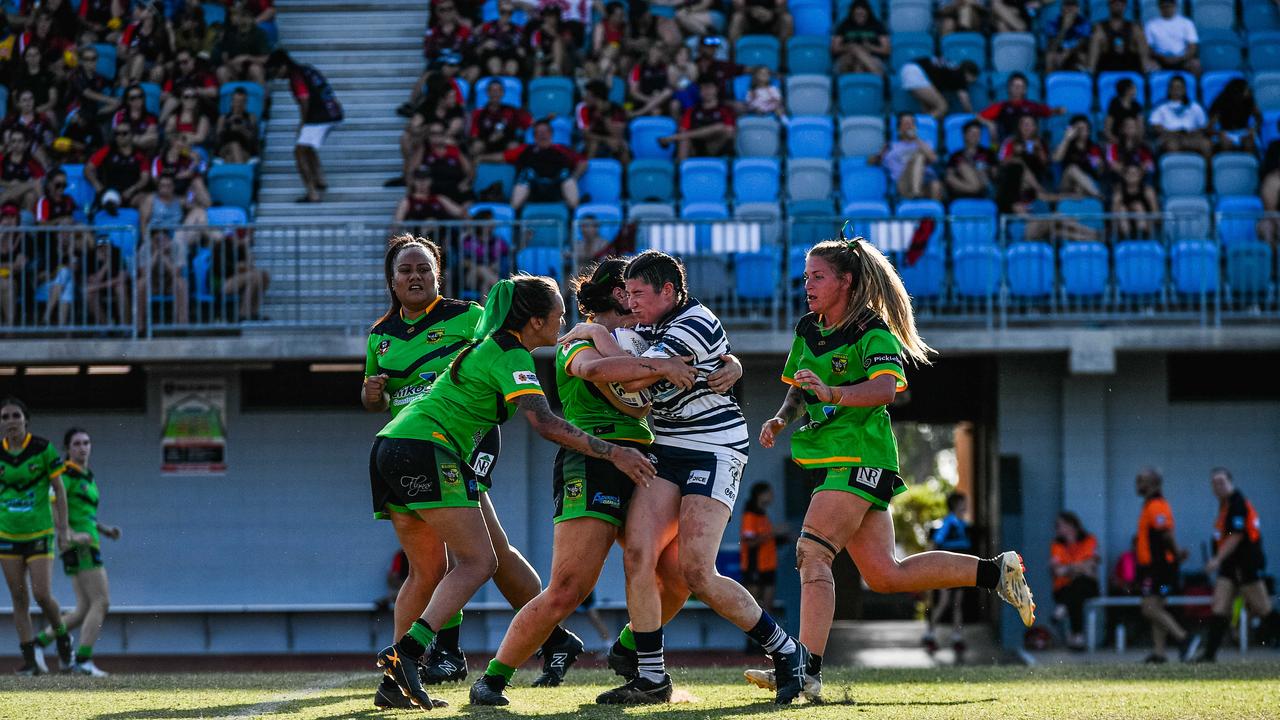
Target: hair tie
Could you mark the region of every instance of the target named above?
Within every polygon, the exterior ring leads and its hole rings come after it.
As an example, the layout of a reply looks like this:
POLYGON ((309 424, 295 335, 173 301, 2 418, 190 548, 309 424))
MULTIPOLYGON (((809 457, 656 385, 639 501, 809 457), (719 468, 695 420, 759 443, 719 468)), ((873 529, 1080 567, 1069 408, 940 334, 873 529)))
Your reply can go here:
POLYGON ((491 288, 484 307, 484 312, 473 334, 473 341, 480 341, 501 327, 506 320, 510 310, 516 283, 509 279, 505 279, 498 282, 491 288))

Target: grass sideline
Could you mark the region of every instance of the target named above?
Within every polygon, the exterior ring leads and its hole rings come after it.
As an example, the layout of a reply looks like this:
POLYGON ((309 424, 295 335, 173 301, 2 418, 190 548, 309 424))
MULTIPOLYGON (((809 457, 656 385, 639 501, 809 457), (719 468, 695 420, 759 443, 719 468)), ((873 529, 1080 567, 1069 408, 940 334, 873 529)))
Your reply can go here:
MULTIPOLYGON (((1280 712, 1280 661, 1270 659, 1217 665, 1173 665, 1161 667, 1116 664, 1048 667, 985 667, 894 670, 831 668, 825 672, 827 705, 813 706, 801 703, 786 709, 773 706, 768 694, 744 683, 735 669, 676 670, 677 702, 667 705, 622 709, 594 705, 594 695, 613 685, 615 677, 603 669, 571 672, 569 685, 554 689, 528 688, 533 673, 518 674, 510 707, 499 709, 465 707, 467 684, 454 684, 432 692, 453 705, 424 717, 463 717, 614 718, 624 716, 675 720, 791 717, 807 720, 834 720, 854 717, 883 719, 980 718, 1014 719, 1111 718, 1166 720, 1173 718, 1276 718, 1280 712)), ((46 718, 100 720, 189 720, 197 718, 289 718, 299 720, 345 720, 349 718, 407 717, 415 713, 376 711, 371 702, 378 675, 362 673, 224 673, 157 675, 117 675, 101 680, 62 676, 0 678, 0 719, 46 718)))

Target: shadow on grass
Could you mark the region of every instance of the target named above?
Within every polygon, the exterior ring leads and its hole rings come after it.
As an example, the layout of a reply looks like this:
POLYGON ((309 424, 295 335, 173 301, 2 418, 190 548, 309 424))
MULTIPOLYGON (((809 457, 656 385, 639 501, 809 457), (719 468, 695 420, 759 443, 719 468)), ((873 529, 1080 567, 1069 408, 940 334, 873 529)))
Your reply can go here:
MULTIPOLYGON (((292 713, 344 703, 359 698, 368 698, 367 692, 341 694, 275 701, 271 700, 254 703, 243 703, 183 709, 143 709, 93 715, 93 720, 177 720, 244 715, 255 709, 260 709, 255 715, 268 715, 278 713, 292 713)), ((382 716, 371 709, 367 712, 354 713, 346 712, 333 718, 357 718, 382 716)))

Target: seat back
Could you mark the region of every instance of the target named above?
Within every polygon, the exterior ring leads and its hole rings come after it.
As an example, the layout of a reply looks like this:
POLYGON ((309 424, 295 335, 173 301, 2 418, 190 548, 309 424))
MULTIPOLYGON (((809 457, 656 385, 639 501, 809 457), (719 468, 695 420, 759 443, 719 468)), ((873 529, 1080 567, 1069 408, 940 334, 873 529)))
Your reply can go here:
POLYGON ((788 127, 787 140, 788 156, 794 158, 830 158, 833 150, 833 127, 831 119, 825 116, 797 116, 792 118, 788 127))
POLYGON ((1037 56, 1035 35, 1029 33, 1017 33, 996 33, 992 39, 992 68, 999 72, 1031 71, 1035 69, 1037 56))
POLYGON ((780 131, 781 127, 777 119, 772 117, 756 116, 746 116, 737 119, 736 143, 739 157, 777 157, 780 150, 780 131))
POLYGON ((831 82, 829 76, 813 75, 791 75, 786 78, 786 104, 788 112, 793 115, 827 115, 831 107, 831 82))
POLYGON ((840 129, 840 149, 843 156, 869 157, 878 153, 883 149, 885 142, 885 123, 882 117, 860 116, 842 118, 840 129))
POLYGON ((681 197, 684 202, 723 201, 727 195, 728 177, 728 165, 724 159, 714 158, 691 158, 683 162, 680 167, 680 179, 681 197))
POLYGON ((567 77, 541 77, 531 80, 529 88, 528 112, 535 118, 541 118, 553 114, 558 116, 567 117, 573 113, 574 107, 574 83, 572 79, 567 77))
POLYGON ((843 116, 863 115, 880 117, 884 113, 884 83, 880 76, 868 73, 851 73, 838 76, 838 113, 843 116))

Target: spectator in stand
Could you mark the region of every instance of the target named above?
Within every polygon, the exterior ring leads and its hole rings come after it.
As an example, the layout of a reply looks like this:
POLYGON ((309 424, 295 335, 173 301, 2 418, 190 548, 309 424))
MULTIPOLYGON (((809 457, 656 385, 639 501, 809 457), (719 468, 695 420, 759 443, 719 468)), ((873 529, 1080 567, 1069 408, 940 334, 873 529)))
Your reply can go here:
POLYGON ((185 262, 189 243, 196 239, 198 232, 179 232, 177 228, 181 226, 197 228, 207 224, 206 205, 196 201, 191 191, 184 192, 180 190, 181 184, 174 171, 166 169, 155 175, 156 191, 145 199, 140 210, 140 225, 144 227, 153 226, 164 228, 169 237, 178 240, 177 257, 185 262))
POLYGON ((1180 70, 1200 75, 1201 65, 1198 56, 1198 36, 1195 25, 1192 21, 1181 14, 1177 0, 1159 0, 1158 4, 1160 16, 1147 21, 1145 27, 1145 36, 1151 52, 1151 57, 1160 68, 1166 70, 1180 70))
POLYGON ((1049 39, 1045 53, 1046 71, 1051 73, 1057 71, 1081 71, 1087 68, 1090 39, 1092 27, 1087 17, 1080 7, 1080 0, 1063 0, 1060 13, 1048 21, 1046 28, 1046 35, 1049 39))
POLYGON ((1120 131, 1117 140, 1108 144, 1106 148, 1106 162, 1111 182, 1120 182, 1123 178, 1124 167, 1128 165, 1139 165, 1148 177, 1155 172, 1155 159, 1151 149, 1144 144, 1135 118, 1127 118, 1120 123, 1120 131))
POLYGON ((228 229, 223 238, 214 242, 212 249, 213 253, 212 271, 214 284, 224 299, 236 298, 239 321, 263 321, 268 320, 259 312, 271 278, 267 270, 255 267, 253 260, 251 230, 247 228, 228 229))
POLYGON ((991 12, 996 32, 1027 32, 1042 6, 1041 0, 991 0, 991 12))
MULTIPOLYGON (((455 57, 460 65, 470 48, 472 33, 470 24, 458 14, 454 0, 443 0, 432 7, 429 23, 424 35, 423 45, 425 58, 428 68, 447 55, 455 57)), ((462 74, 472 85, 479 76, 479 68, 470 62, 462 74)))
POLYGON ((93 34, 95 42, 113 42, 119 35, 124 25, 125 14, 129 5, 128 0, 81 0, 79 11, 82 27, 93 34))
POLYGON ((46 9, 42 8, 35 12, 28 29, 18 37, 16 45, 18 52, 23 52, 26 48, 34 45, 41 47, 47 65, 51 66, 61 58, 64 52, 75 47, 74 38, 70 36, 59 36, 54 30, 53 16, 46 9))
POLYGON ((1151 239, 1155 222, 1152 216, 1160 212, 1160 203, 1154 187, 1141 166, 1131 164, 1125 166, 1121 174, 1121 181, 1115 185, 1112 195, 1111 212, 1123 215, 1115 222, 1120 239, 1151 239), (1131 214, 1136 217, 1122 217, 1126 214, 1131 214))
POLYGON ((634 64, 629 75, 628 90, 633 110, 633 116, 659 115, 670 114, 675 85, 671 66, 667 60, 667 48, 660 42, 654 42, 647 49, 645 61, 634 64))
POLYGON ((207 164, 202 155, 192 150, 190 136, 182 131, 169 135, 164 152, 156 157, 151 164, 150 171, 151 177, 156 178, 165 173, 173 175, 175 182, 175 190, 189 205, 205 208, 210 207, 212 203, 204 178, 207 168, 207 164))
POLYGON ((546 5, 541 9, 537 26, 531 23, 526 28, 526 44, 533 57, 532 70, 532 77, 573 75, 578 64, 577 47, 574 43, 573 33, 561 20, 561 9, 555 5, 546 5))
POLYGON ((176 134, 186 134, 193 146, 203 146, 211 136, 212 126, 209 119, 200 106, 200 99, 194 87, 182 90, 179 109, 168 117, 165 126, 165 136, 172 136, 176 134))
POLYGON ((173 31, 173 41, 175 53, 187 52, 192 57, 199 55, 209 56, 213 49, 215 39, 207 24, 200 0, 183 0, 182 6, 170 21, 173 31))
POLYGON ((978 120, 986 125, 994 139, 998 141, 1016 133, 1022 117, 1045 118, 1065 113, 1065 109, 1061 107, 1051 108, 1044 104, 1027 99, 1028 78, 1021 72, 1014 72, 1008 78, 1006 84, 1008 99, 994 103, 978 113, 978 120))
POLYGON ((1002 160, 998 173, 995 200, 999 212, 1022 223, 1024 238, 1028 240, 1098 240, 1099 234, 1094 228, 1084 225, 1074 218, 1046 217, 1049 209, 1048 203, 1057 197, 1045 191, 1025 161, 1026 144, 1018 142, 1012 146, 1012 155, 1002 160))
POLYGON ((276 10, 274 6, 274 0, 243 0, 244 9, 253 17, 254 23, 263 30, 267 37, 269 46, 274 46, 278 37, 278 30, 275 22, 276 10))
POLYGON ((94 189, 98 204, 102 204, 106 192, 114 190, 118 194, 120 205, 130 207, 139 207, 145 196, 144 192, 150 183, 149 164, 145 155, 133 145, 133 133, 127 122, 122 122, 113 129, 111 142, 98 150, 90 157, 84 168, 85 179, 94 189))
POLYGON ((920 104, 923 111, 940 121, 949 113, 949 106, 944 94, 951 92, 955 93, 963 110, 968 113, 973 111, 967 88, 979 78, 980 70, 972 60, 966 60, 958 65, 939 57, 920 57, 903 65, 899 72, 899 78, 903 89, 908 91, 920 104))
POLYGON ((215 133, 217 141, 217 155, 228 163, 239 164, 247 163, 259 153, 258 120, 248 109, 248 94, 244 88, 238 87, 232 92, 230 109, 227 114, 219 118, 215 133))
POLYGON ((181 107, 181 97, 185 91, 192 90, 198 96, 202 109, 216 107, 219 99, 219 85, 216 77, 204 69, 190 50, 180 49, 176 52, 174 71, 162 86, 161 99, 161 121, 163 122, 181 107))
POLYGON ((66 173, 60 168, 55 168, 48 173, 43 182, 44 192, 35 205, 34 215, 37 225, 69 225, 76 224, 76 214, 78 210, 75 199, 66 194, 68 179, 66 173))
POLYGON ((1144 124, 1145 111, 1137 96, 1137 85, 1131 78, 1123 78, 1116 85, 1116 94, 1109 103, 1106 112, 1104 128, 1104 136, 1109 140, 1114 141, 1118 136, 1119 128, 1125 120, 1132 119, 1135 123, 1137 132, 1139 136, 1145 135, 1144 124))
POLYGON ((879 154, 868 159, 868 164, 879 164, 888 172, 897 189, 899 196, 905 199, 928 198, 942 200, 942 188, 933 165, 939 160, 934 150, 918 136, 916 117, 910 113, 899 113, 897 117, 897 139, 889 142, 879 154))
POLYGON ((52 154, 55 162, 61 164, 84 164, 95 150, 103 145, 104 140, 99 123, 95 122, 86 114, 74 111, 67 119, 60 136, 52 142, 52 154))
POLYGON ((1085 650, 1084 634, 1084 602, 1099 595, 1097 540, 1093 535, 1087 532, 1076 514, 1068 511, 1058 513, 1055 528, 1055 538, 1051 546, 1050 568, 1053 576, 1053 595, 1056 605, 1053 617, 1057 622, 1068 621, 1070 630, 1067 645, 1073 651, 1085 650))
POLYGON ((146 154, 154 153, 158 147, 160 136, 158 118, 147 110, 145 103, 145 93, 139 85, 135 84, 127 87, 124 95, 125 101, 123 107, 114 114, 111 124, 113 128, 125 123, 133 132, 133 145, 146 154))
MULTIPOLYGON (((732 14, 728 29, 728 39, 735 44, 743 35, 769 35, 778 38, 783 45, 794 32, 794 22, 786 0, 732 0, 732 14)), ((716 31, 711 22, 704 22, 699 27, 685 26, 688 34, 705 35, 716 31)))
POLYGON ((697 106, 687 109, 680 120, 678 132, 658 139, 658 144, 664 147, 677 142, 676 158, 679 162, 692 157, 721 157, 731 154, 736 132, 735 118, 732 109, 721 102, 719 85, 708 78, 699 84, 700 99, 697 106))
MULTIPOLYGON (((732 86, 734 78, 744 70, 740 65, 717 58, 717 52, 723 43, 720 37, 708 35, 701 38, 695 60, 696 73, 689 78, 700 83, 715 82, 720 98, 733 98, 732 86)), ((686 47, 682 44, 677 46, 677 51, 686 47)), ((685 105, 686 109, 691 105, 685 105)))
POLYGON ((601 80, 591 80, 586 86, 583 100, 575 110, 576 125, 583 138, 585 158, 590 159, 599 157, 614 158, 625 164, 631 160, 627 140, 627 120, 626 111, 608 100, 608 87, 601 80))
POLYGON ((491 210, 482 210, 473 217, 476 223, 462 239, 463 282, 466 289, 475 291, 481 299, 485 298, 492 286, 500 280, 511 249, 504 239, 494 231, 493 214, 491 210))
POLYGON ((4 134, 4 151, 0 158, 0 203, 15 203, 23 210, 32 211, 40 191, 42 179, 45 175, 45 168, 30 154, 31 138, 24 128, 13 128, 4 134))
POLYGON ((273 77, 288 77, 291 93, 298 104, 301 123, 294 149, 295 162, 307 193, 296 201, 309 203, 321 201, 321 192, 328 190, 318 152, 329 132, 343 121, 343 108, 325 77, 313 66, 295 62, 285 51, 278 49, 272 52, 266 63, 267 72, 273 77))
POLYGON ((511 200, 511 207, 517 211, 528 201, 548 203, 563 202, 572 213, 579 205, 579 193, 577 181, 586 170, 587 162, 568 147, 553 143, 552 129, 547 119, 539 119, 534 125, 534 144, 514 147, 504 154, 504 159, 515 166, 517 174, 511 200))
MULTIPOLYGON (((43 65, 44 52, 39 45, 30 45, 21 54, 21 61, 12 61, 5 65, 7 79, 5 83, 10 91, 10 97, 15 97, 23 91, 30 91, 34 95, 36 111, 52 117, 59 106, 60 95, 59 88, 61 84, 52 72, 43 65)), ((95 63, 98 52, 90 46, 87 51, 92 54, 95 63)))
POLYGON ((1105 71, 1125 71, 1143 73, 1155 67, 1151 60, 1146 38, 1139 25, 1125 18, 1128 0, 1108 0, 1108 18, 1095 24, 1090 42, 1089 57, 1089 66, 1093 75, 1105 71))
POLYGON ((1091 125, 1087 115, 1079 114, 1072 117, 1062 139, 1054 150, 1052 158, 1059 167, 1061 177, 1059 191, 1061 195, 1071 197, 1087 196, 1101 200, 1103 196, 1100 185, 1102 173, 1105 167, 1105 158, 1101 147, 1093 140, 1091 125))
MULTIPOLYGON (((876 18, 868 0, 856 0, 850 5, 847 15, 836 27, 831 39, 831 51, 836 73, 869 73, 881 76, 885 75, 885 64, 892 52, 888 31, 882 22, 876 18)), ((954 0, 958 3, 969 3, 974 0, 954 0)))
POLYGON ((940 37, 956 32, 982 32, 984 28, 984 22, 987 12, 986 4, 981 0, 938 0, 935 18, 938 24, 940 37))
POLYGON ((522 42, 523 30, 522 26, 513 22, 514 5, 513 0, 501 0, 498 4, 498 18, 480 26, 474 36, 474 53, 483 72, 491 76, 522 76, 526 58, 526 49, 522 42))
POLYGON ((438 123, 434 123, 428 127, 426 148, 419 165, 428 170, 432 178, 435 192, 447 197, 465 209, 473 199, 472 185, 475 175, 474 167, 471 161, 450 139, 444 126, 438 123))
POLYGON ((990 149, 982 144, 982 124, 976 120, 970 120, 963 127, 963 147, 952 154, 948 160, 943 182, 952 198, 987 198, 991 196, 995 171, 997 163, 990 149))
POLYGON ((627 52, 628 48, 628 22, 626 5, 616 1, 607 3, 603 20, 595 26, 592 35, 592 50, 586 62, 587 73, 589 77, 611 83, 614 77, 622 75, 629 60, 627 52))
POLYGON ((467 118, 466 110, 457 93, 446 91, 435 93, 432 101, 425 103, 421 115, 426 125, 438 124, 443 126, 450 142, 457 144, 462 142, 466 128, 467 118))
MULTIPOLYGON (((383 187, 400 187, 405 185, 406 180, 420 163, 427 144, 428 129, 434 122, 443 126, 451 140, 460 139, 459 134, 464 126, 466 117, 459 100, 454 81, 442 74, 429 73, 426 80, 427 91, 414 104, 409 119, 399 141, 402 158, 402 170, 401 174, 385 182, 383 187)), ((486 87, 486 93, 497 93, 499 101, 505 91, 500 80, 493 80, 486 87), (499 86, 497 90, 492 89, 495 83, 499 86)), ((446 67, 457 67, 451 64, 446 67)))
POLYGON ((238 4, 230 10, 230 21, 213 53, 213 61, 217 68, 216 74, 219 82, 248 81, 263 84, 266 80, 266 67, 270 46, 266 33, 254 23, 254 18, 243 5, 238 4))
POLYGON ((1174 521, 1170 505, 1162 494, 1162 474, 1154 468, 1146 467, 1141 470, 1135 480, 1136 493, 1144 500, 1138 523, 1136 554, 1143 615, 1151 625, 1153 644, 1152 652, 1144 662, 1155 664, 1165 663, 1166 636, 1172 635, 1178 643, 1182 661, 1191 660, 1199 644, 1199 637, 1188 633, 1167 611, 1165 598, 1177 592, 1180 585, 1180 565, 1189 555, 1188 551, 1178 545, 1174 533, 1174 521))
MULTIPOLYGON (((1268 214, 1280 212, 1280 140, 1273 140, 1267 147, 1259 169, 1259 181, 1260 195, 1264 205, 1264 209, 1268 214)), ((1259 224, 1259 229, 1263 238, 1275 245, 1280 235, 1280 228, 1276 220, 1265 220, 1259 224)), ((1277 130, 1280 130, 1280 120, 1277 120, 1277 130)))
MULTIPOLYGON (((42 0, 38 5, 39 10, 48 13, 52 21, 51 31, 53 35, 73 44, 80 31, 80 21, 76 14, 76 10, 72 7, 71 0, 42 0)), ((29 0, 25 0, 20 4, 24 13, 37 4, 29 0)))
POLYGON ((433 221, 458 219, 464 217, 464 210, 447 196, 434 192, 431 171, 426 167, 419 167, 414 171, 411 184, 405 196, 398 202, 393 221, 396 226, 409 226, 416 235, 435 235, 439 233, 426 233, 421 230, 419 223, 433 221))
POLYGON ((96 67, 98 56, 97 49, 92 46, 88 46, 81 49, 76 67, 69 75, 65 84, 66 94, 58 93, 57 98, 63 103, 60 113, 60 117, 69 117, 73 110, 86 115, 88 121, 96 123, 100 117, 114 112, 120 104, 119 100, 111 96, 111 81, 97 73, 96 67))
POLYGON ((1218 152, 1241 152, 1256 153, 1257 142, 1255 129, 1262 126, 1262 116, 1248 82, 1242 78, 1233 78, 1224 88, 1209 108, 1208 119, 1209 128, 1216 136, 1216 148, 1218 152))
POLYGON ((1212 155, 1213 144, 1207 133, 1208 118, 1203 107, 1189 98, 1184 78, 1175 75, 1169 82, 1167 99, 1152 111, 1149 124, 1155 130, 1160 153, 1183 152, 1196 152, 1207 158, 1212 155))
POLYGON ((0 125, 0 134, 17 129, 25 131, 32 140, 29 150, 30 154, 44 165, 50 166, 48 151, 53 141, 54 121, 48 116, 37 112, 34 93, 29 89, 23 89, 16 94, 16 102, 11 100, 12 113, 0 125))
POLYGON ((776 86, 772 73, 767 66, 762 65, 755 68, 752 72, 751 85, 747 93, 743 109, 745 113, 760 115, 775 115, 781 119, 785 114, 781 90, 776 86))
MULTIPOLYGON (((179 258, 174 235, 175 229, 162 229, 144 224, 150 231, 151 242, 149 252, 146 257, 137 259, 139 281, 136 285, 136 294, 134 301, 140 327, 145 328, 148 321, 149 304, 148 296, 171 296, 173 304, 173 322, 181 326, 190 323, 189 306, 189 292, 187 280, 186 263, 179 258)), ((173 184, 162 179, 158 184, 164 186, 173 184)), ((154 197, 160 194, 158 190, 154 197)))
POLYGON ((132 317, 130 301, 130 274, 125 264, 121 250, 105 236, 99 236, 92 250, 83 256, 84 266, 84 304, 88 319, 94 325, 127 324, 132 317))
POLYGON ((585 46, 587 39, 586 29, 592 20, 593 6, 599 5, 591 0, 539 0, 537 4, 542 11, 553 7, 560 12, 560 23, 568 34, 573 47, 578 48, 585 46))
POLYGON ((153 1, 145 1, 134 9, 135 21, 126 28, 118 42, 119 72, 119 83, 127 86, 146 81, 160 83, 164 81, 165 69, 173 57, 173 44, 170 30, 153 1))
POLYGON ((34 265, 34 251, 31 236, 13 229, 20 224, 20 211, 17 205, 10 203, 0 206, 0 324, 7 328, 14 326, 27 289, 30 285, 29 272, 34 265))
POLYGON ((1006 138, 1000 145, 997 156, 1001 163, 1017 159, 1033 174, 1037 182, 1044 184, 1049 177, 1049 152, 1039 132, 1038 120, 1030 115, 1024 115, 1019 118, 1016 133, 1006 138))
POLYGON ((531 119, 525 110, 503 103, 505 89, 501 81, 494 79, 485 86, 486 103, 472 112, 470 126, 470 153, 480 162, 501 162, 501 154, 519 144, 522 134, 531 125, 531 119))
POLYGON ((410 119, 415 113, 425 113, 428 98, 434 101, 443 92, 450 89, 456 94, 459 105, 465 105, 463 90, 459 80, 462 56, 449 50, 441 55, 436 60, 429 64, 412 88, 409 99, 397 108, 396 114, 410 119))
POLYGON ((579 256, 593 260, 598 260, 611 254, 613 249, 611 242, 601 234, 599 220, 595 215, 587 214, 580 218, 577 222, 579 241, 579 256))

